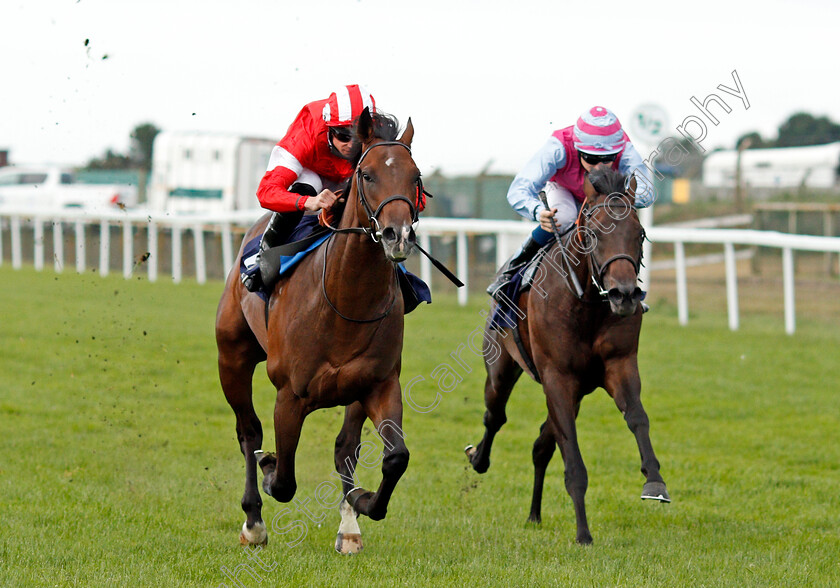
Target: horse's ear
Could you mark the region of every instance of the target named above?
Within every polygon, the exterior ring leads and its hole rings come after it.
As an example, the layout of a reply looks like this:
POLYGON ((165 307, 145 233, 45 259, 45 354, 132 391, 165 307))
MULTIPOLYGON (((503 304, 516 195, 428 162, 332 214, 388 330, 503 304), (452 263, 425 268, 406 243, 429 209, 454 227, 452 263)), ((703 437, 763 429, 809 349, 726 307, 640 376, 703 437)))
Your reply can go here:
POLYGON ((398 140, 398 141, 410 147, 413 139, 414 129, 412 122, 409 116, 404 132, 398 140))
POLYGON ((598 194, 590 180, 588 174, 585 178, 583 187, 584 193, 587 199, 595 197, 598 194))
POLYGON ((637 186, 637 182, 634 173, 630 179, 627 189, 627 195, 631 197, 631 198, 635 198, 637 186))
POLYGON ((366 107, 359 116, 356 127, 356 133, 358 137, 363 144, 370 142, 374 137, 373 121, 369 109, 366 107))

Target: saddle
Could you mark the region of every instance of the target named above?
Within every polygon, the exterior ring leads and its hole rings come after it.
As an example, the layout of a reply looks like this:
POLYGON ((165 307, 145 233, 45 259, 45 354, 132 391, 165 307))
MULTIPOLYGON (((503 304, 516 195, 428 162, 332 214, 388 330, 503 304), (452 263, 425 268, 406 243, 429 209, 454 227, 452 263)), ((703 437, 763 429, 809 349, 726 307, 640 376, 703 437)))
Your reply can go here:
POLYGON ((524 347, 519 330, 519 323, 526 315, 525 311, 519 308, 517 304, 522 293, 530 289, 548 249, 552 243, 545 246, 511 278, 511 280, 496 292, 494 299, 497 303, 490 320, 489 328, 501 332, 505 329, 509 329, 513 335, 514 341, 526 366, 536 382, 540 383, 538 372, 532 359, 524 347))

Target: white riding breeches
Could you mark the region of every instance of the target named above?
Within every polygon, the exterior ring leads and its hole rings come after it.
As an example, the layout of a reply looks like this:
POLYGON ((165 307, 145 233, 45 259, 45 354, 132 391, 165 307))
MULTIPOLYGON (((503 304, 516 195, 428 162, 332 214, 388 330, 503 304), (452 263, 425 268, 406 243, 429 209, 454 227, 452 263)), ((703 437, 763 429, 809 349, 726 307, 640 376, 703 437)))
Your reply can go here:
POLYGON ((545 186, 544 190, 549 208, 556 208, 555 220, 558 230, 562 233, 569 229, 573 225, 577 218, 580 209, 581 203, 577 201, 570 191, 554 182, 548 182, 545 186))

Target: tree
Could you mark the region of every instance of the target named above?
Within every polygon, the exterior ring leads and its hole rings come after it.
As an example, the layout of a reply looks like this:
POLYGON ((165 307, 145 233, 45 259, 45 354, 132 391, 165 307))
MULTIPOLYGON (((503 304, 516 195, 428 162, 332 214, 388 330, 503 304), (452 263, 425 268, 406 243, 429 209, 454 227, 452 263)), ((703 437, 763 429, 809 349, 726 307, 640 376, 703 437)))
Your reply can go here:
POLYGON ((147 171, 151 171, 153 143, 156 136, 160 131, 153 123, 144 123, 135 127, 131 133, 130 138, 131 142, 130 155, 118 153, 109 148, 103 157, 91 159, 83 168, 93 170, 116 170, 141 169, 147 171))
POLYGON ((800 112, 794 114, 779 127, 778 136, 776 146, 780 147, 817 145, 840 141, 840 126, 824 116, 817 118, 808 113, 800 112))
POLYGON ((128 156, 114 152, 112 149, 108 148, 102 158, 95 158, 90 160, 85 167, 85 169, 94 170, 122 170, 131 168, 131 161, 128 156))
POLYGON ((742 136, 736 141, 736 149, 740 149, 743 144, 745 149, 767 148, 772 146, 771 142, 766 142, 757 131, 753 131, 742 136))
POLYGON ((154 139, 160 131, 154 124, 146 122, 135 127, 131 134, 131 158, 140 168, 147 171, 151 169, 152 164, 153 148, 154 139))

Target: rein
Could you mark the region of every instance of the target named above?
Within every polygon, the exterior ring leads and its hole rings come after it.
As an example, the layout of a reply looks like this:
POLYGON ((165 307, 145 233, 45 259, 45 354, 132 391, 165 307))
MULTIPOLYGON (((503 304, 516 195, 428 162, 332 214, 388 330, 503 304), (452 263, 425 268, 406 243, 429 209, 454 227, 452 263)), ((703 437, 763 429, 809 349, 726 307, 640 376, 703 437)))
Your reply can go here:
MULTIPOLYGON (((580 283, 574 270, 567 247, 571 241, 573 231, 580 244, 584 242, 581 236, 581 226, 588 228, 587 224, 580 223, 582 219, 589 220, 596 210, 611 208, 617 205, 613 203, 604 203, 588 206, 584 203, 573 228, 566 233, 567 237, 564 241, 558 231, 556 225, 552 222, 553 231, 565 265, 567 270, 566 285, 578 300, 584 301, 585 292, 580 283)), ((624 259, 632 263, 636 276, 640 273, 641 261, 641 253, 637 259, 626 253, 620 253, 612 256, 602 263, 598 263, 593 250, 585 252, 591 280, 602 299, 607 296, 608 292, 603 285, 603 276, 610 264, 616 261, 624 259)), ((621 206, 632 210, 632 205, 622 201, 621 206)), ((641 241, 645 239, 645 233, 642 228, 641 241)))
MULTIPOLYGON (((593 283, 598 290, 599 295, 605 296, 609 293, 603 288, 603 276, 610 264, 616 261, 623 259, 629 261, 633 266, 636 276, 639 274, 641 263, 641 254, 638 260, 626 253, 619 253, 609 258, 600 264, 595 257, 593 250, 587 254, 591 277, 593 283)), ((587 207, 582 207, 581 212, 581 216, 589 220, 596 210, 612 208, 614 203, 601 203, 587 207)), ((621 207, 632 210, 632 205, 622 201, 621 207)), ((644 230, 642 230, 642 239, 644 239, 644 230)), ((615 220, 619 220, 612 217, 615 220)))
MULTIPOLYGON (((376 147, 391 146, 399 146, 405 148, 411 156, 411 147, 399 141, 383 141, 369 146, 361 155, 355 169, 356 189, 360 203, 368 217, 369 227, 359 227, 337 228, 332 226, 325 222, 324 225, 333 233, 330 237, 324 250, 324 258, 322 274, 322 294, 331 309, 343 319, 350 322, 363 324, 377 322, 388 316, 395 305, 397 296, 395 292, 387 309, 379 315, 370 319, 358 319, 346 316, 338 310, 327 294, 326 287, 327 255, 332 237, 339 233, 350 233, 367 235, 376 243, 380 242, 382 235, 378 217, 386 205, 396 201, 402 201, 409 205, 413 225, 419 222, 419 213, 417 204, 404 195, 393 195, 380 202, 376 209, 372 210, 364 191, 364 176, 361 165, 367 155, 376 147)), ((432 262, 434 266, 459 288, 465 285, 449 270, 441 262, 434 258, 416 242, 415 247, 432 262)), ((417 201, 424 194, 428 195, 423 186, 422 181, 418 176, 417 183, 417 201)), ((397 278, 396 272, 400 270, 394 264, 394 277, 397 278)))
MULTIPOLYGON (((381 238, 381 230, 379 225, 378 216, 387 204, 396 201, 402 201, 408 204, 411 212, 412 224, 417 224, 419 220, 419 213, 417 205, 404 195, 394 195, 387 198, 378 205, 375 211, 372 211, 364 192, 364 180, 361 165, 368 153, 376 147, 385 146, 400 146, 404 148, 411 154, 411 147, 399 141, 383 141, 372 145, 363 152, 355 169, 356 187, 359 200, 368 216, 370 227, 360 227, 338 228, 332 226, 325 222, 325 226, 334 233, 352 233, 368 235, 377 244, 381 238)), ((464 283, 450 270, 417 243, 414 245, 433 265, 439 271, 457 287, 463 287, 464 283)), ((423 195, 433 196, 425 190, 421 179, 417 178, 417 200, 423 195)))
MULTIPOLYGON (((336 228, 326 224, 325 226, 335 233, 353 233, 369 235, 376 244, 381 240, 381 229, 377 218, 386 205, 395 201, 403 201, 409 205, 413 224, 418 222, 418 211, 416 205, 403 195, 394 195, 387 198, 378 205, 375 211, 372 210, 365 195, 363 173, 360 166, 369 152, 378 146, 400 146, 406 149, 411 154, 410 146, 398 141, 383 141, 374 144, 367 148, 361 156, 355 170, 357 192, 359 200, 368 216, 369 227, 336 228)), ((417 183, 418 189, 418 195, 424 192, 422 181, 418 179, 417 183)))
MULTIPOLYGON (((330 307, 338 316, 347 321, 355 323, 363 324, 376 322, 381 320, 388 316, 394 307, 397 297, 396 293, 393 294, 392 299, 386 310, 378 316, 370 319, 358 319, 346 316, 338 310, 327 294, 326 287, 327 262, 329 247, 333 236, 330 236, 324 248, 322 279, 322 293, 324 298, 330 307)), ((397 270, 394 265, 394 273, 395 279, 397 270)))

